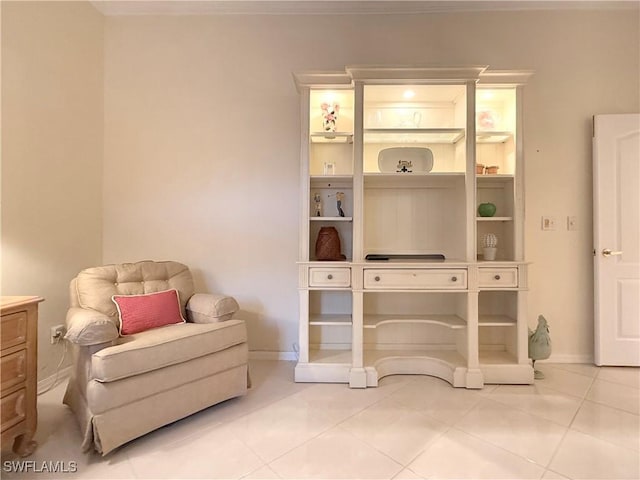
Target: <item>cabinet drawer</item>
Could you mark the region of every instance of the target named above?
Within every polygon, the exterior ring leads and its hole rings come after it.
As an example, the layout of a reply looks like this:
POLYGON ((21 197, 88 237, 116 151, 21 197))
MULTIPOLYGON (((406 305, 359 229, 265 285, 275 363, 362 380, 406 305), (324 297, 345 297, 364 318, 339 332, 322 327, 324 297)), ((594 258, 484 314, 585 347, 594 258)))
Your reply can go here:
POLYGON ((364 288, 369 289, 450 289, 465 289, 467 286, 467 272, 463 269, 427 269, 423 270, 403 269, 368 269, 364 271, 364 288))
POLYGON ((23 311, 2 316, 1 325, 0 340, 2 351, 6 348, 21 344, 26 341, 27 320, 27 313, 23 311))
POLYGON ((25 403, 26 389, 20 389, 18 391, 6 396, 1 399, 1 430, 4 431, 22 421, 25 417, 25 403))
POLYGON ((350 268, 323 268, 313 267, 309 269, 309 283, 310 287, 346 287, 350 286, 350 268))
POLYGON ((504 287, 518 287, 518 268, 479 268, 479 285, 481 288, 504 287))
POLYGON ((26 378, 26 350, 22 350, 9 355, 1 357, 0 366, 1 389, 4 391, 5 389, 23 382, 26 378))

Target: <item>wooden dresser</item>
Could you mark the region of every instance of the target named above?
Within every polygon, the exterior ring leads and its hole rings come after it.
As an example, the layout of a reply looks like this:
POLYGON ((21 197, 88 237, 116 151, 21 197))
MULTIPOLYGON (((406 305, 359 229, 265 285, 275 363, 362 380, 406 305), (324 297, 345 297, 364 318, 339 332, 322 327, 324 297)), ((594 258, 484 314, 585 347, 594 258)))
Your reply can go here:
POLYGON ((1 400, 1 440, 3 447, 13 443, 13 451, 21 456, 31 455, 37 445, 32 439, 36 431, 37 421, 37 341, 38 305, 44 299, 34 296, 3 296, 0 301, 1 311, 1 372, 0 380, 1 400))

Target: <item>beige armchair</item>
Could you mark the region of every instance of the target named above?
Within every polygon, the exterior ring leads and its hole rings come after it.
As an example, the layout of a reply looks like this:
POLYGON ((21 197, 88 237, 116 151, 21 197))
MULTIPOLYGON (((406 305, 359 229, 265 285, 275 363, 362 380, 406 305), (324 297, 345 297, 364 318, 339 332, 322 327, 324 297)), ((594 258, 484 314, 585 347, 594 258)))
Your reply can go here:
POLYGON ((234 298, 221 295, 195 294, 191 273, 186 266, 175 262, 144 261, 84 269, 70 284, 70 307, 67 314, 67 333, 65 337, 73 346, 73 369, 64 400, 76 415, 84 436, 83 450, 94 449, 104 455, 119 446, 158 428, 225 400, 245 394, 248 386, 248 351, 245 321, 232 318, 239 306, 234 298), (159 327, 126 336, 120 336, 118 311, 112 299, 112 295, 139 295, 177 289, 181 312, 186 322, 159 327))

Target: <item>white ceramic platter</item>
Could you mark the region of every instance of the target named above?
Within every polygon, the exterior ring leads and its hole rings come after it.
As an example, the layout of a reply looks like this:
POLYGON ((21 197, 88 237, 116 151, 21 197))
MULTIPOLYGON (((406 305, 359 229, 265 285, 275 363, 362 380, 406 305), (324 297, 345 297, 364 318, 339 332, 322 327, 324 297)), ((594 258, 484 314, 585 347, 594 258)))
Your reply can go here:
POLYGON ((426 173, 432 170, 434 161, 432 152, 429 148, 423 147, 392 147, 381 150, 378 155, 378 165, 380 172, 385 173, 407 172, 408 173, 426 173))

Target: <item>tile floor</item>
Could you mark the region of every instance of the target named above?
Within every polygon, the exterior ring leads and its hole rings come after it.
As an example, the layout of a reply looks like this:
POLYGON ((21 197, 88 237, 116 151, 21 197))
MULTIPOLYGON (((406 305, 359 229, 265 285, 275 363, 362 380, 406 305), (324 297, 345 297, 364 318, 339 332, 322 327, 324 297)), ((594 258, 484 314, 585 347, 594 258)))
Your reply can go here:
POLYGON ((60 462, 75 473, 17 473, 10 470, 15 457, 3 455, 1 478, 22 478, 130 478, 329 479, 640 479, 640 368, 600 368, 588 365, 537 364, 547 377, 531 386, 489 386, 480 391, 454 389, 439 379, 423 376, 394 376, 383 379, 378 388, 355 390, 337 384, 294 384, 292 362, 251 361, 254 386, 246 397, 225 402, 124 445, 104 458, 80 452, 80 433, 68 408, 61 404, 64 384, 39 397, 38 451, 30 458, 41 471, 43 462, 60 462))

